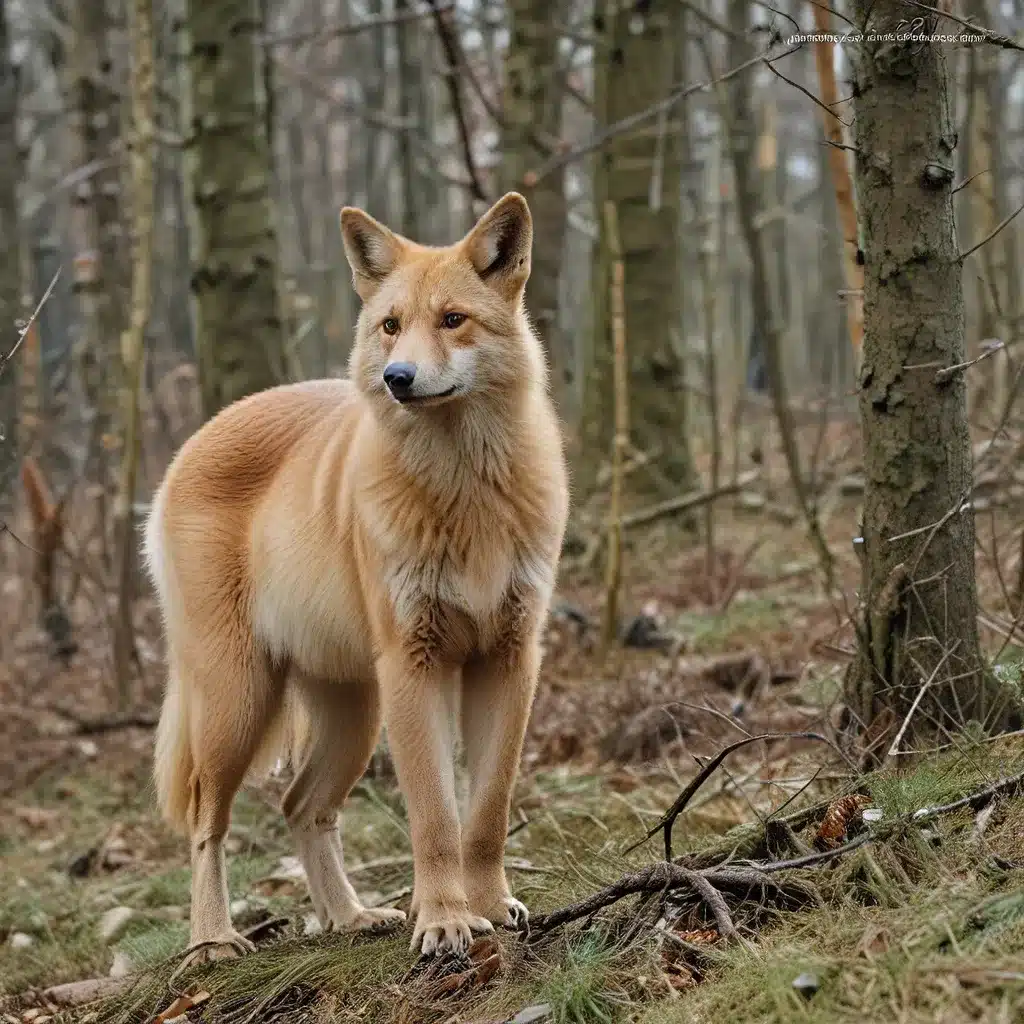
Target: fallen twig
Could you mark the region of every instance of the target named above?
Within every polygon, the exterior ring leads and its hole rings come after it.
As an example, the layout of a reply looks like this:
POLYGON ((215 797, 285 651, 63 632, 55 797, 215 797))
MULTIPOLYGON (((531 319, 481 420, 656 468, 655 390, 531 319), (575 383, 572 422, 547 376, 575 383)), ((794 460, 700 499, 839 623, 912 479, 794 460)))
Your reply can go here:
MULTIPOLYGON (((768 876, 780 873, 822 866, 866 845, 882 840, 906 828, 964 808, 979 809, 1000 794, 1012 790, 1024 790, 1024 771, 992 783, 955 801, 894 818, 883 826, 863 833, 835 849, 811 853, 787 860, 733 860, 727 851, 724 856, 727 862, 697 869, 664 861, 640 870, 625 873, 616 881, 582 900, 534 919, 529 927, 531 932, 545 933, 571 921, 587 918, 628 896, 643 893, 650 895, 688 887, 712 912, 723 937, 736 933, 723 892, 742 892, 758 888, 775 902, 797 906, 821 903, 821 897, 813 887, 794 879, 775 883, 768 876)), ((724 750, 700 774, 681 796, 688 798, 732 749, 762 737, 753 737, 724 750)), ((806 821, 811 808, 799 814, 806 821)), ((664 820, 650 834, 670 823, 664 820)))
POLYGON ((696 793, 731 753, 754 742, 782 739, 809 739, 825 743, 834 748, 834 744, 821 734, 810 732, 794 732, 790 733, 767 733, 743 738, 724 748, 704 766, 694 779, 687 785, 673 804, 658 822, 639 840, 623 852, 628 853, 640 846, 659 831, 664 831, 666 861, 672 861, 671 838, 672 830, 675 820, 696 793))
POLYGON ((621 518, 621 527, 628 528, 644 525, 665 517, 694 509, 718 498, 736 493, 759 478, 759 470, 751 470, 739 475, 734 481, 725 483, 716 488, 698 491, 665 500, 621 518))
POLYGON ((770 880, 758 868, 749 866, 714 867, 697 871, 667 862, 660 862, 641 870, 624 874, 621 878, 583 900, 534 919, 528 927, 530 933, 545 933, 571 921, 588 917, 628 896, 640 893, 655 894, 688 887, 711 911, 723 936, 736 935, 736 930, 721 890, 742 891, 759 888, 775 902, 793 905, 820 904, 820 895, 811 887, 798 882, 777 883, 770 880))

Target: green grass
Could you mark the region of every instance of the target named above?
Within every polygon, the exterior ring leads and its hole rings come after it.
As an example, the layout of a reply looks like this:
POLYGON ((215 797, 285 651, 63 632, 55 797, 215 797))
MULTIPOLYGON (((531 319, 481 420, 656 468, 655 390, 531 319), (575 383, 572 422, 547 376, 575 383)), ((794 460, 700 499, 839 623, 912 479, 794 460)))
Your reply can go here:
MULTIPOLYGON (((641 917, 632 898, 604 912, 590 930, 578 923, 530 946, 512 935, 501 936, 503 970, 488 986, 437 999, 409 972, 415 962, 407 932, 370 940, 342 936, 300 937, 302 918, 311 910, 303 893, 287 893, 253 902, 292 921, 291 932, 239 960, 195 969, 176 983, 202 985, 211 995, 202 1018, 211 1024, 276 1019, 286 1024, 322 1020, 388 1024, 507 1021, 523 1008, 547 1003, 556 1024, 812 1021, 1013 1021, 1024 1013, 1024 872, 996 866, 1023 859, 1024 797, 1002 799, 980 843, 973 838, 974 814, 966 810, 919 825, 890 826, 921 808, 942 804, 1022 766, 1020 742, 984 743, 961 736, 954 748, 921 763, 861 779, 884 814, 890 837, 855 851, 827 870, 807 873, 825 899, 821 909, 763 917, 742 944, 717 947, 697 963, 700 985, 672 994, 650 916, 641 917), (793 991, 793 978, 809 970, 819 976, 820 988, 809 1000, 793 991)), ((122 950, 143 973, 132 989, 103 1007, 97 1024, 140 1024, 171 1002, 166 988, 187 938, 188 875, 184 842, 165 834, 146 803, 130 795, 106 793, 99 779, 86 778, 60 796, 41 787, 33 796, 41 807, 60 807, 60 843, 44 856, 38 852, 39 834, 9 833, 0 870, 0 939, 15 930, 29 932, 35 943, 26 951, 0 945, 0 983, 7 994, 107 973, 114 953, 122 950), (65 869, 70 858, 102 837, 114 817, 149 840, 146 858, 126 868, 72 881, 65 869), (96 926, 106 908, 130 905, 138 914, 113 946, 98 941, 96 926)), ((659 855, 656 841, 624 857, 623 853, 678 792, 678 782, 655 776, 625 796, 611 791, 600 774, 558 770, 523 779, 517 796, 531 823, 509 841, 514 888, 537 914, 577 900, 659 855)), ((346 854, 350 868, 386 856, 395 862, 353 877, 359 893, 391 893, 411 883, 406 821, 395 790, 375 783, 360 788, 345 817, 346 854)), ((279 816, 262 797, 240 799, 229 857, 230 897, 238 900, 292 850, 279 816)), ((676 831, 679 851, 707 849, 723 840, 696 826, 699 813, 685 815, 676 831)), ((763 790, 754 803, 761 815, 773 809, 763 790)), ((808 802, 828 792, 819 788, 801 798, 808 802)), ((742 809, 746 822, 757 822, 752 809, 742 809)))

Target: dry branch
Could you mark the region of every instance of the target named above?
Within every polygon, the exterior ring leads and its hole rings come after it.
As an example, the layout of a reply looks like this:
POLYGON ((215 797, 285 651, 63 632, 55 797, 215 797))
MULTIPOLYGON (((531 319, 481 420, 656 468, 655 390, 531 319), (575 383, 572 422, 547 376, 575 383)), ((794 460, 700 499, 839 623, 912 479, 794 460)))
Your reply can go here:
POLYGON ((621 523, 624 529, 648 524, 663 518, 685 512, 706 504, 719 498, 739 492, 757 480, 760 474, 758 470, 750 470, 738 476, 735 480, 710 489, 692 492, 678 497, 668 499, 646 508, 622 517, 621 523))
MULTIPOLYGON (((588 917, 628 896, 640 893, 654 895, 688 887, 715 915, 721 935, 733 934, 732 920, 723 893, 728 892, 746 901, 752 890, 759 890, 762 901, 793 908, 821 904, 821 897, 813 886, 796 879, 775 881, 767 876, 828 864, 861 847, 899 833, 908 827, 963 808, 978 810, 1000 794, 1024 791, 1024 771, 991 784, 948 804, 919 810, 911 815, 901 816, 872 831, 866 831, 839 847, 786 860, 736 860, 734 844, 718 852, 721 862, 698 869, 664 861, 640 870, 625 873, 615 882, 579 901, 534 919, 529 931, 543 934, 572 921, 588 917)), ((725 750, 697 778, 702 782, 727 752, 742 743, 725 750)), ((805 825, 813 812, 822 810, 822 805, 799 812, 805 825)), ((697 788, 692 784, 683 795, 691 797, 697 788)), ((766 737, 751 737, 747 742, 766 737)))
MULTIPOLYGON (((533 186, 559 169, 579 160, 602 147, 613 138, 668 113, 682 100, 690 95, 708 91, 714 86, 727 81, 764 60, 772 52, 770 48, 761 54, 744 61, 716 78, 706 81, 681 87, 672 91, 662 100, 646 109, 621 119, 597 133, 584 143, 564 153, 555 155, 537 169, 527 173, 528 185, 533 186)), ((799 44, 772 56, 772 60, 780 60, 802 48, 799 44)))
MULTIPOLYGON (((356 21, 347 20, 343 22, 326 24, 312 30, 263 36, 256 41, 266 47, 328 42, 333 39, 360 34, 369 31, 422 20, 435 14, 433 10, 404 10, 390 14, 366 17, 356 21)), ((454 9, 454 3, 439 4, 437 9, 444 13, 454 9)))
POLYGON ((452 110, 458 128, 465 166, 471 183, 471 191, 474 198, 482 202, 488 202, 487 193, 483 186, 473 153, 472 142, 458 78, 459 58, 459 45, 455 35, 456 29, 451 25, 443 8, 436 0, 427 0, 430 5, 437 33, 442 45, 447 65, 446 79, 452 110))
POLYGON ((792 907, 820 905, 821 897, 813 887, 796 881, 775 882, 755 867, 717 867, 696 871, 668 862, 659 862, 646 868, 622 875, 620 879, 580 901, 534 919, 528 926, 530 934, 543 934, 569 922, 590 916, 628 896, 641 893, 654 895, 684 888, 690 889, 711 911, 719 925, 719 931, 724 937, 736 933, 722 891, 740 892, 744 898, 752 890, 759 890, 763 899, 770 903, 792 907))
POLYGON ((673 827, 676 819, 697 792, 731 753, 755 742, 782 739, 810 739, 832 745, 827 738, 817 733, 809 732, 796 732, 792 733, 767 733, 747 737, 733 743, 724 748, 702 768, 691 782, 686 786, 666 813, 646 834, 643 838, 626 849, 625 853, 629 853, 660 831, 664 831, 666 861, 672 861, 671 835, 673 827))

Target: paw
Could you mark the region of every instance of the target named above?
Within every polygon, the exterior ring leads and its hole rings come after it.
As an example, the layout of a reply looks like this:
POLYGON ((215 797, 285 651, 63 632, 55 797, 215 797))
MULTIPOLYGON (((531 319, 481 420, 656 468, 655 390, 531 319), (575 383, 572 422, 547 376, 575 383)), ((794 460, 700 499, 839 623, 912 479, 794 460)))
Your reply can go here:
POLYGON ((525 927, 529 919, 529 912, 527 906, 507 893, 496 898, 470 899, 470 906, 473 912, 485 918, 497 926, 516 930, 520 930, 525 927))
POLYGON ((209 939, 197 939, 193 941, 183 955, 181 969, 218 960, 234 958, 255 951, 255 945, 251 941, 232 929, 216 935, 209 939))
POLYGON ((406 919, 406 915, 403 911, 387 908, 360 908, 359 912, 342 924, 331 923, 326 930, 345 931, 365 931, 380 933, 392 930, 400 926, 406 919))
POLYGON ((493 926, 488 919, 472 914, 464 907, 457 910, 423 903, 418 914, 410 948, 414 951, 418 950, 424 955, 451 953, 458 955, 464 954, 472 942, 474 933, 484 934, 493 932, 493 926))

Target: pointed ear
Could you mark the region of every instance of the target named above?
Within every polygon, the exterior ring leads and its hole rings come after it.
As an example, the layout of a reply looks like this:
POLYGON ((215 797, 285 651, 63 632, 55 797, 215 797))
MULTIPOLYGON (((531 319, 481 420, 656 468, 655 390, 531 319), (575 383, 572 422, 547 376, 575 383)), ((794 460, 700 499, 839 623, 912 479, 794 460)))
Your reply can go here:
POLYGON ((340 213, 340 224, 345 252, 353 274, 353 285, 362 300, 368 300, 397 264, 404 247, 403 239, 360 209, 345 206, 340 213))
POLYGON ((532 218, 526 200, 519 193, 509 192, 483 215, 461 244, 469 259, 482 279, 509 300, 515 298, 525 285, 530 275, 532 239, 532 218))

